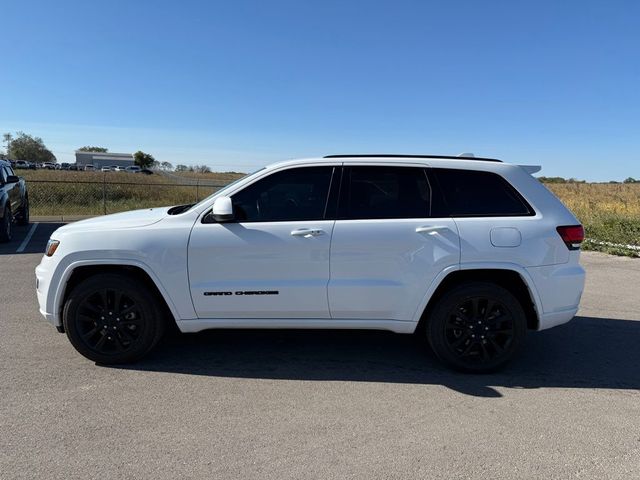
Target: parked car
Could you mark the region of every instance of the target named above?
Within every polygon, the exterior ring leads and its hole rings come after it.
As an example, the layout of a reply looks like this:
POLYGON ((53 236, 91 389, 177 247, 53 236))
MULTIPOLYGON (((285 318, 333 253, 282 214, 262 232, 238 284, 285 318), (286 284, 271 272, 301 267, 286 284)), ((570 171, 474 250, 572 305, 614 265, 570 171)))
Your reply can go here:
POLYGON ((30 167, 30 166, 29 162, 22 160, 18 160, 16 161, 15 162, 15 168, 18 169, 29 169, 30 167))
POLYGON ((0 159, 0 242, 6 242, 11 240, 12 236, 12 226, 14 221, 21 225, 25 225, 29 223, 29 202, 26 184, 24 180, 20 177, 16 176, 10 163, 0 159))
POLYGON ((108 172, 112 171, 112 168, 108 166, 103 166, 102 168, 101 166, 101 171, 104 172, 108 172))
POLYGON ((125 167, 117 166, 116 165, 114 171, 119 172, 123 172, 125 171, 125 167))
POLYGON ((126 172, 133 173, 138 173, 141 171, 141 167, 137 166, 138 165, 135 165, 131 166, 127 166, 125 169, 126 172))
POLYGON ((63 226, 53 233, 36 274, 40 311, 86 357, 101 364, 128 363, 140 359, 156 345, 167 325, 174 322, 183 333, 213 328, 284 328, 379 329, 408 334, 416 332, 445 364, 464 371, 479 372, 491 371, 507 363, 522 345, 527 330, 544 330, 569 321, 577 312, 586 276, 578 261, 584 230, 573 214, 532 175, 539 167, 513 165, 490 159, 467 157, 341 155, 273 164, 232 184, 194 205, 147 209, 100 217, 63 226))
POLYGON ((144 174, 149 175, 153 174, 153 171, 145 168, 146 169, 141 169, 139 173, 140 173, 144 174))
POLYGON ((90 164, 87 164, 86 166, 85 164, 83 169, 86 171, 94 171, 95 169, 94 165, 90 164))
POLYGON ((42 168, 46 169, 51 170, 55 169, 55 164, 50 162, 46 162, 42 163, 42 168))
POLYGON ((72 171, 78 171, 80 169, 76 163, 74 163, 69 165, 69 170, 72 171))
POLYGON ((68 163, 64 162, 60 164, 61 169, 64 170, 69 170, 71 165, 68 163))

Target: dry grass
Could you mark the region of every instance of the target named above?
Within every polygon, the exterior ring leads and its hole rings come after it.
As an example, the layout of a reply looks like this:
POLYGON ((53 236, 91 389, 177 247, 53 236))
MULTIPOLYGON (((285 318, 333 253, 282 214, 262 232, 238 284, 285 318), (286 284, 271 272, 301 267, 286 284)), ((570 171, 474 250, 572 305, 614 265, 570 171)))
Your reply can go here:
POLYGON ((27 181, 31 180, 46 181, 68 181, 72 182, 76 181, 89 182, 124 183, 151 184, 161 183, 174 184, 178 183, 192 184, 194 180, 200 180, 204 183, 218 183, 223 186, 244 175, 237 173, 210 173, 202 174, 187 172, 165 174, 161 173, 154 173, 153 175, 135 174, 124 172, 105 172, 46 170, 17 170, 17 174, 24 177, 27 181))
POLYGON ((602 241, 628 245, 640 245, 640 184, 575 184, 546 184, 580 220, 585 227, 587 238, 586 247, 610 252, 637 256, 637 252, 614 247, 598 245, 594 241, 602 241))
POLYGON ((158 174, 149 175, 120 172, 100 172, 35 170, 22 170, 18 173, 26 178, 28 186, 32 216, 73 215, 97 215, 144 208, 165 206, 196 202, 206 197, 222 186, 241 176, 237 174, 210 174, 200 177, 186 177, 158 174))

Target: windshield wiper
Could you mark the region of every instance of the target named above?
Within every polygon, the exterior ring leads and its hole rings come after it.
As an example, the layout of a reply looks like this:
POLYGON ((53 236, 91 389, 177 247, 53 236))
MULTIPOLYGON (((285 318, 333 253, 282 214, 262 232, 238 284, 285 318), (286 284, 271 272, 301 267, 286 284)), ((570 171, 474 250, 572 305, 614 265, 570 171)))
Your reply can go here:
POLYGON ((191 204, 187 204, 175 206, 170 208, 167 212, 170 215, 174 215, 182 213, 186 211, 196 204, 192 203, 191 204))

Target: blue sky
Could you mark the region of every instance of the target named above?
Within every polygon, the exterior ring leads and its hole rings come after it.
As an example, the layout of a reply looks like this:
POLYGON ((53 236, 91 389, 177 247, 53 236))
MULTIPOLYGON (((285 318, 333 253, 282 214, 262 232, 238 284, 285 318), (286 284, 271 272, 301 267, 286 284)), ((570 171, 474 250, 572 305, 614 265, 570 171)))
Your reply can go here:
POLYGON ((41 137, 61 161, 72 161, 74 149, 84 145, 102 145, 115 152, 148 151, 159 160, 189 164, 209 164, 213 169, 247 171, 279 159, 339 153, 376 152, 456 154, 465 151, 515 162, 543 164, 542 174, 601 180, 640 176, 640 2, 634 1, 302 1, 52 1, 26 2, 4 2, 1 9, 3 46, 0 65, 0 132, 22 130, 41 137))

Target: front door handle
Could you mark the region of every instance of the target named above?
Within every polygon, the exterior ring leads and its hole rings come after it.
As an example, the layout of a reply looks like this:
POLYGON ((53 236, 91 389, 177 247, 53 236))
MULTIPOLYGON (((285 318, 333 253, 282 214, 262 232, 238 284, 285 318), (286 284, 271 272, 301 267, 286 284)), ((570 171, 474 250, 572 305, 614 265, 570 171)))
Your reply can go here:
POLYGON ((449 228, 446 226, 420 226, 415 229, 416 233, 421 233, 436 234, 443 230, 445 230, 449 228))
POLYGON ((301 236, 305 238, 309 238, 321 235, 325 233, 322 229, 314 228, 300 228, 302 229, 297 229, 292 231, 291 234, 293 236, 301 236))

